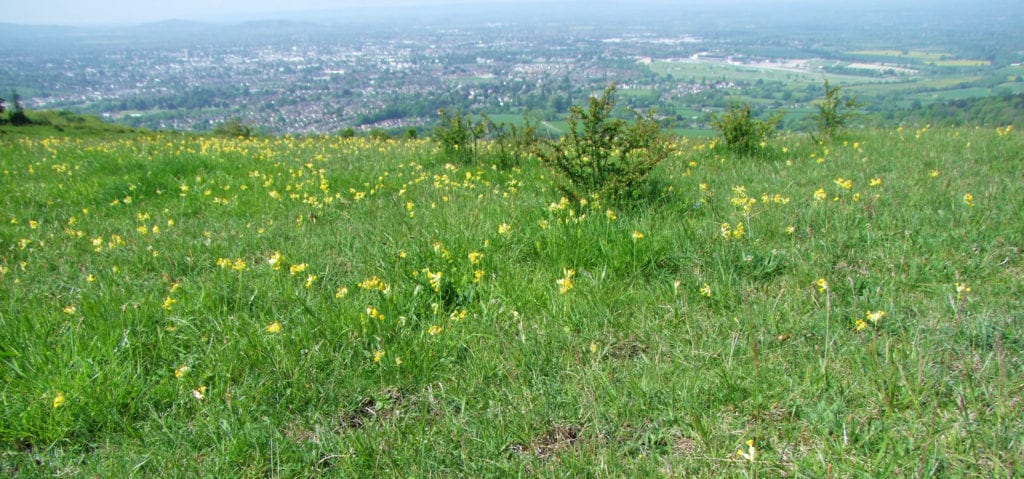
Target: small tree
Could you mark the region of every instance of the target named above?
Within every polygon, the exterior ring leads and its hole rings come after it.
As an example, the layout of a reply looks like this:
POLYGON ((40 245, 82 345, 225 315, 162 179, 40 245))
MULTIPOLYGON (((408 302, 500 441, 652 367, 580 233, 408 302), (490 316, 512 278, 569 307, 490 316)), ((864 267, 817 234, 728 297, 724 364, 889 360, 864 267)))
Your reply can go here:
POLYGON ((818 131, 815 141, 824 141, 833 139, 847 127, 850 121, 860 115, 857 111, 864 105, 851 98, 844 100, 840 98, 840 86, 831 87, 827 79, 824 82, 825 96, 818 105, 818 113, 817 117, 818 131))
POLYGON ((20 100, 20 96, 16 92, 12 95, 14 106, 14 108, 8 112, 8 120, 12 125, 17 126, 28 125, 32 123, 26 114, 20 100))
POLYGON ((661 130, 661 124, 650 113, 643 115, 637 113, 632 123, 611 116, 616 104, 614 96, 617 85, 613 84, 604 91, 603 96, 590 98, 588 108, 574 106, 570 108, 568 133, 556 143, 551 143, 537 150, 540 158, 559 173, 563 180, 558 187, 569 199, 576 200, 594 194, 614 200, 623 200, 635 198, 646 181, 649 174, 670 152, 669 146, 661 130))
POLYGON ((253 129, 239 118, 235 117, 227 120, 215 127, 212 133, 217 136, 228 137, 249 137, 253 135, 253 129))
POLYGON ((449 157, 460 163, 468 163, 475 159, 475 152, 477 143, 485 134, 487 130, 487 121, 483 120, 474 122, 470 115, 465 115, 461 113, 449 114, 445 109, 439 110, 440 120, 438 126, 434 129, 434 134, 449 157))
POLYGON ((758 120, 753 118, 749 103, 734 103, 729 108, 727 112, 720 117, 716 115, 712 120, 712 126, 721 133, 724 138, 726 147, 734 152, 746 155, 753 153, 774 134, 776 128, 783 118, 780 114, 774 114, 767 120, 758 120))

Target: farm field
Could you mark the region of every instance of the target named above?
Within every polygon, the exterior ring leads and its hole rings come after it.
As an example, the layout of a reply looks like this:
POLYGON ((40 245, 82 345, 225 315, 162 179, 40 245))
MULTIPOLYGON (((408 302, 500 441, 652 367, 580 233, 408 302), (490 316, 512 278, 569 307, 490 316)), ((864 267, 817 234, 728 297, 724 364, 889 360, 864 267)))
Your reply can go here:
POLYGON ((195 477, 706 476, 1024 476, 1024 224, 1024 136, 1011 128, 923 128, 861 130, 828 144, 793 134, 770 140, 757 158, 735 157, 712 138, 675 140, 674 153, 652 174, 650 191, 637 203, 617 204, 595 196, 571 203, 551 183, 551 171, 532 158, 503 168, 485 161, 455 165, 433 139, 390 141, 325 136, 239 138, 130 132, 76 136, 0 134, 0 471, 3 476, 195 477))

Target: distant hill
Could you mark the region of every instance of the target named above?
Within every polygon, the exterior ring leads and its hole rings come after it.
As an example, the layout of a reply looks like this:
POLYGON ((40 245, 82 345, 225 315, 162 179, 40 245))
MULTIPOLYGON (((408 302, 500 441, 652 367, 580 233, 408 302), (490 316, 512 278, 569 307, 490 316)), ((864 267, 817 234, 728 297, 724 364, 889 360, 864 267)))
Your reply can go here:
POLYGON ((32 124, 17 126, 6 124, 0 124, 0 138, 13 135, 38 137, 45 136, 106 136, 124 134, 133 134, 145 132, 147 130, 108 123, 96 116, 75 114, 67 111, 25 111, 32 124))

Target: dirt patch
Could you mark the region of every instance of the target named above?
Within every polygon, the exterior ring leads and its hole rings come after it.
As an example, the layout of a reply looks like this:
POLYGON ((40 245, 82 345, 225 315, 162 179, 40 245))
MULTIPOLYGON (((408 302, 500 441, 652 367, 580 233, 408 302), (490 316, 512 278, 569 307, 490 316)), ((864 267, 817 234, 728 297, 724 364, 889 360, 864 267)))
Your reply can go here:
POLYGON ((580 439, 582 428, 576 425, 556 425, 533 440, 528 444, 512 444, 505 449, 514 454, 533 455, 539 458, 546 459, 553 457, 563 451, 574 449, 580 439))
POLYGON ((355 407, 341 412, 338 419, 339 430, 364 429, 370 422, 389 419, 400 415, 405 396, 396 388, 386 388, 380 395, 373 397, 363 397, 355 407))

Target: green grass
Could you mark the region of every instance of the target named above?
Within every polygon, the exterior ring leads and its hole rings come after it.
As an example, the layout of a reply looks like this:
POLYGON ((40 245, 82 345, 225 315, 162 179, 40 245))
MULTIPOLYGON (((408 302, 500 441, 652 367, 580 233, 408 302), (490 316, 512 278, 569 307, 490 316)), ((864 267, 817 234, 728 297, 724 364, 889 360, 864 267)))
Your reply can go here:
POLYGON ((818 145, 801 136, 774 139, 762 159, 736 158, 701 140, 679 140, 677 153, 656 171, 646 201, 632 206, 564 204, 541 166, 450 165, 432 141, 387 142, 329 137, 230 139, 176 135, 145 135, 41 138, 10 133, 0 140, 0 402, 0 474, 7 476, 332 476, 336 477, 515 476, 1018 476, 1023 474, 1024 260, 1022 136, 985 129, 863 131, 832 145, 818 145), (750 439, 757 451, 753 462, 739 456, 750 439), (868 311, 886 315, 858 330, 868 311), (570 269, 573 288, 559 292, 570 269))

